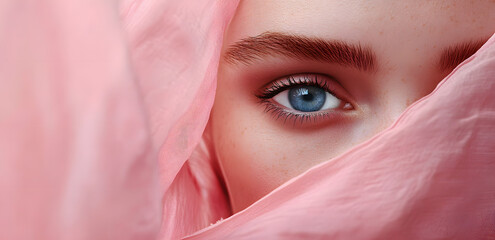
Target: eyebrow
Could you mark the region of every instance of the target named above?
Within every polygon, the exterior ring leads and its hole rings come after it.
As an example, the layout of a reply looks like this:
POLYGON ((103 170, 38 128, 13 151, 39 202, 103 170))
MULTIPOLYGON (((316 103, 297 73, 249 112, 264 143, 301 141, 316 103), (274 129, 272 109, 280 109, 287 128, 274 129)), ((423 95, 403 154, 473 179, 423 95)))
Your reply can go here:
POLYGON ((475 53, 481 48, 488 39, 489 38, 485 38, 479 40, 469 41, 461 43, 445 48, 442 52, 439 59, 438 66, 441 71, 450 71, 454 69, 458 65, 475 53))
MULTIPOLYGON (((271 56, 282 56, 299 59, 336 63, 344 66, 351 67, 364 71, 371 71, 376 69, 377 65, 376 56, 370 47, 364 47, 358 44, 352 44, 337 40, 326 40, 315 37, 298 36, 289 34, 274 32, 266 32, 257 36, 245 38, 235 43, 228 48, 223 57, 225 61, 233 64, 238 63, 251 64, 256 61, 271 56)), ((458 65, 475 53, 487 41, 488 37, 483 39, 464 42, 448 47, 441 51, 440 57, 437 65, 440 71, 452 70, 458 65)))
POLYGON ((224 61, 231 63, 239 63, 250 64, 265 57, 274 56, 284 56, 292 58, 336 63, 345 66, 349 66, 364 71, 370 71, 376 69, 376 57, 369 47, 364 47, 357 44, 351 44, 337 40, 325 40, 320 38, 314 37, 299 36, 274 32, 266 32, 257 36, 243 39, 235 43, 228 48, 224 55, 224 61))

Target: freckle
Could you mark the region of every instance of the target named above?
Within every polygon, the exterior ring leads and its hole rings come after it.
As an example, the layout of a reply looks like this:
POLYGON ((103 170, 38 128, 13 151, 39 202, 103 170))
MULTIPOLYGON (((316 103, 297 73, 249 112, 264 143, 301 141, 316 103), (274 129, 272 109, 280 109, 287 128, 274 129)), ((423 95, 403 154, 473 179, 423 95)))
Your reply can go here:
POLYGON ((383 35, 383 31, 379 31, 379 34, 382 35, 383 35))
MULTIPOLYGON (((383 90, 383 95, 388 95, 389 91, 388 89, 384 91, 383 90)), ((387 99, 387 101, 388 101, 388 100, 387 99)))
POLYGON ((394 20, 395 18, 396 17, 392 16, 391 15, 390 20, 394 20))
POLYGON ((408 98, 406 102, 406 107, 411 105, 415 100, 413 99, 408 98))

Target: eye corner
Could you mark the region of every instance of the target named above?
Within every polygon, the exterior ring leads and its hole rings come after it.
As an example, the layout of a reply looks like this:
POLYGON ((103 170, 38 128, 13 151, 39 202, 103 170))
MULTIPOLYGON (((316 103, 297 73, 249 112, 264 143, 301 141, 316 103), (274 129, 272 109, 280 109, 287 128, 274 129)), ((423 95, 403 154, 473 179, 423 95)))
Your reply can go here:
POLYGON ((349 111, 356 110, 356 109, 352 103, 347 102, 343 105, 343 109, 347 111, 349 111))

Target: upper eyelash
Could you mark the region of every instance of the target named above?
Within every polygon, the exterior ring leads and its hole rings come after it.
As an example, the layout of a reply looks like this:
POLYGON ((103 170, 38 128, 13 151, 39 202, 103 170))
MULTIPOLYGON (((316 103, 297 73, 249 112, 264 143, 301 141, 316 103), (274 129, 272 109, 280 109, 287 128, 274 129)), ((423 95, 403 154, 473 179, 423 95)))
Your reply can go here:
POLYGON ((255 95, 265 107, 265 112, 273 114, 276 119, 283 119, 284 124, 288 121, 293 121, 294 127, 298 122, 302 124, 309 121, 315 123, 320 120, 326 118, 330 118, 334 115, 327 112, 317 112, 299 113, 290 111, 278 106, 270 100, 272 98, 281 92, 292 87, 299 86, 314 86, 322 88, 331 94, 339 98, 341 98, 334 93, 336 91, 332 89, 332 85, 328 85, 327 81, 318 79, 318 75, 311 73, 306 74, 297 74, 286 77, 285 81, 277 81, 270 83, 270 85, 257 93, 255 95))
POLYGON ((335 95, 328 85, 326 81, 318 79, 317 75, 310 76, 308 75, 300 76, 296 78, 292 75, 286 78, 287 82, 283 81, 279 81, 273 82, 271 86, 262 90, 260 93, 255 94, 256 97, 262 100, 264 100, 272 98, 281 92, 291 87, 304 85, 307 86, 314 86, 319 87, 324 89, 333 95, 335 95))

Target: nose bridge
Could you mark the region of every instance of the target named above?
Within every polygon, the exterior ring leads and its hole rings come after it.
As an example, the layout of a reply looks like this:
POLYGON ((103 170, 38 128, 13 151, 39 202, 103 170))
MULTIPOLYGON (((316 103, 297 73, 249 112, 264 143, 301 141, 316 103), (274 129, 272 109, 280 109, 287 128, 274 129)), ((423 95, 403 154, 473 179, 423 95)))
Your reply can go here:
POLYGON ((378 132, 392 125, 393 121, 394 123, 404 111, 407 107, 406 105, 401 102, 394 100, 397 103, 387 105, 387 107, 383 108, 378 111, 374 112, 376 121, 375 125, 375 129, 376 128, 374 132, 378 132))
POLYGON ((405 77, 401 77, 399 81, 397 81, 401 84, 396 84, 391 86, 392 89, 388 92, 390 93, 385 96, 387 104, 386 114, 391 122, 395 121, 405 110, 410 104, 420 97, 418 92, 417 92, 415 87, 411 84, 406 84, 416 80, 412 79, 406 79, 405 77))
POLYGON ((399 72, 395 72, 395 74, 391 74, 383 77, 376 93, 377 100, 374 112, 379 122, 376 126, 383 129, 389 126, 398 119, 401 114, 413 103, 429 93, 435 86, 428 86, 428 82, 434 82, 431 80, 425 79, 426 76, 421 76, 409 74, 400 74, 399 72))

